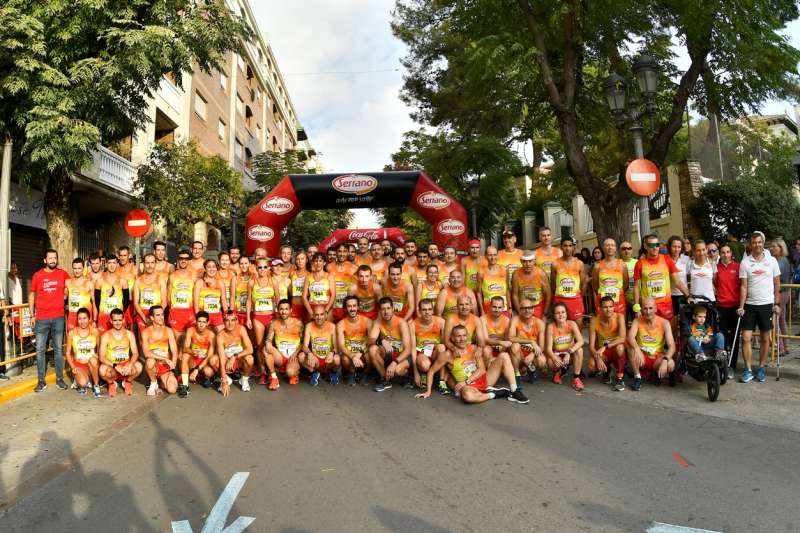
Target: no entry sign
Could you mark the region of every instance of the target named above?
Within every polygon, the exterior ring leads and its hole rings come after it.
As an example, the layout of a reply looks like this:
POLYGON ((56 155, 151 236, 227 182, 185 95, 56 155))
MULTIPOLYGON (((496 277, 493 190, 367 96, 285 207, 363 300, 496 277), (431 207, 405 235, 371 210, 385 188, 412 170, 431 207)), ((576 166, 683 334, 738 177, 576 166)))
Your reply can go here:
POLYGON ((151 218, 147 211, 139 209, 128 211, 128 213, 124 221, 124 226, 126 233, 132 237, 141 237, 147 234, 151 229, 151 218))
POLYGON ((636 194, 640 196, 649 196, 656 193, 660 187, 661 181, 660 171, 654 163, 646 159, 636 159, 629 164, 626 171, 626 181, 630 189, 636 194))

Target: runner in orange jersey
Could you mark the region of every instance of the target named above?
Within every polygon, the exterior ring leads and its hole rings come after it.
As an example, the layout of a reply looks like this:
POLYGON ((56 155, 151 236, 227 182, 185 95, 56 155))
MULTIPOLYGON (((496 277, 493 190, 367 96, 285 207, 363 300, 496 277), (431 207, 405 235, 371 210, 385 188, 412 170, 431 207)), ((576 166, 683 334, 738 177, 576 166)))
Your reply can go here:
POLYGON ((353 386, 362 380, 367 363, 367 349, 370 330, 372 326, 372 320, 359 313, 359 298, 354 295, 347 295, 344 300, 344 304, 347 316, 336 324, 336 335, 338 352, 340 356, 343 369, 348 374, 347 381, 348 385, 353 386))
POLYGON ((193 323, 195 312, 193 306, 193 300, 195 280, 194 276, 187 268, 190 258, 189 250, 180 250, 178 254, 177 269, 169 275, 168 287, 169 297, 169 324, 177 338, 193 323))
POLYGON ((191 259, 187 267, 194 277, 198 278, 203 276, 204 272, 205 258, 204 260, 205 245, 200 241, 194 241, 191 245, 191 259))
POLYGON ((519 315, 520 309, 520 302, 524 299, 532 300, 534 306, 534 316, 541 319, 550 305, 551 299, 551 291, 549 277, 542 269, 535 265, 535 255, 531 252, 526 252, 521 259, 522 267, 516 271, 512 278, 511 295, 514 307, 519 315))
POLYGON ((217 273, 217 277, 222 284, 225 295, 226 302, 228 302, 228 307, 225 309, 233 308, 233 298, 236 273, 232 266, 230 255, 227 251, 221 251, 218 255, 218 263, 219 267, 217 273))
POLYGON ((465 286, 477 294, 479 290, 479 277, 480 273, 488 264, 486 257, 480 257, 480 250, 481 242, 477 239, 471 239, 469 242, 468 256, 461 260, 461 269, 464 276, 465 286))
POLYGON ((598 316, 591 318, 589 332, 589 349, 591 356, 588 363, 588 368, 591 376, 597 373, 605 375, 606 383, 613 385, 613 390, 620 391, 625 389, 623 379, 626 361, 626 330, 624 310, 620 313, 615 312, 616 304, 611 296, 604 296, 600 299, 598 316), (616 374, 615 378, 611 377, 611 365, 615 366, 616 374))
POLYGON ((300 359, 303 337, 303 323, 298 319, 291 316, 291 305, 288 300, 283 299, 278 302, 278 316, 271 322, 264 346, 260 352, 269 371, 270 377, 268 390, 277 390, 280 386, 278 373, 286 374, 290 385, 297 385, 299 381, 300 365, 300 359))
POLYGON ((318 386, 322 373, 328 374, 331 385, 338 385, 339 381, 341 360, 336 347, 336 328, 334 324, 327 320, 328 313, 323 306, 319 305, 313 308, 312 313, 313 320, 305 328, 303 343, 303 350, 299 357, 300 364, 311 373, 309 383, 314 387, 318 386))
POLYGON ((356 283, 351 285, 348 291, 348 295, 357 297, 359 302, 359 314, 374 321, 378 315, 378 302, 382 296, 382 288, 374 279, 370 266, 366 265, 362 265, 358 267, 356 274, 356 283))
POLYGON ((561 258, 563 254, 561 249, 557 248, 552 245, 552 233, 549 227, 544 226, 539 229, 539 239, 540 245, 535 251, 535 266, 541 269, 549 277, 551 273, 552 266, 556 259, 561 258))
MULTIPOLYGON (((118 266, 117 271, 119 275, 127 280, 129 289, 129 295, 131 298, 136 279, 139 273, 136 265, 130 261, 130 248, 127 246, 120 246, 117 251, 118 266)), ((130 326, 134 323, 135 310, 133 305, 128 305, 124 311, 125 313, 126 324, 130 326)))
POLYGON ((203 310, 209 314, 209 321, 213 329, 218 332, 222 329, 223 325, 222 313, 230 308, 229 302, 227 301, 223 285, 217 276, 218 266, 215 260, 211 259, 207 259, 204 263, 202 276, 195 282, 193 294, 193 305, 194 313, 203 310))
POLYGON ((311 273, 306 276, 303 297, 304 306, 309 316, 313 316, 313 307, 322 306, 330 318, 331 310, 335 302, 335 280, 332 274, 325 272, 325 257, 322 253, 316 252, 312 258, 311 267, 311 273))
POLYGON ((231 268, 237 275, 241 273, 240 265, 239 264, 242 256, 241 251, 241 247, 237 245, 229 246, 228 252, 230 256, 231 260, 231 268))
POLYGON ((393 303, 394 314, 404 320, 410 320, 414 311, 414 293, 412 285, 410 281, 402 279, 402 265, 399 263, 393 263, 389 266, 388 273, 388 277, 383 289, 383 295, 391 298, 393 303))
POLYGON ((455 326, 460 325, 466 328, 467 332, 467 339, 469 343, 474 344, 480 348, 479 355, 485 358, 491 357, 491 348, 487 346, 487 340, 482 321, 472 311, 470 300, 465 296, 459 296, 457 306, 457 312, 449 317, 445 320, 444 337, 444 341, 447 348, 451 350, 455 347, 450 342, 452 331, 455 326))
MULTIPOLYGON (((99 360, 97 354, 98 343, 100 335, 90 320, 90 313, 87 307, 81 307, 76 313, 76 325, 67 334, 65 358, 72 372, 79 394, 84 395, 88 387, 92 385, 94 398, 99 398, 101 394, 99 384, 99 360)), ((82 264, 80 275, 82 276, 82 264)))
POLYGON ((510 282, 514 272, 520 267, 520 262, 523 252, 521 249, 516 248, 516 236, 513 231, 507 230, 502 233, 503 249, 498 252, 498 264, 506 270, 507 274, 507 278, 510 282))
MULTIPOLYGON (((443 261, 439 265, 439 280, 446 286, 449 282, 450 273, 457 270, 461 272, 460 266, 457 261, 457 256, 455 248, 452 246, 445 246, 443 253, 443 261)), ((463 272, 462 273, 462 279, 464 279, 463 272)))
POLYGON ((181 383, 178 391, 179 397, 186 397, 189 392, 189 382, 195 383, 200 380, 204 388, 210 388, 215 373, 219 374, 220 380, 224 380, 225 376, 221 366, 219 356, 215 353, 216 347, 216 336, 209 326, 209 316, 204 310, 195 314, 195 325, 188 328, 184 339, 180 361, 181 383))
POLYGON ((568 319, 567 306, 562 302, 556 302, 553 307, 554 322, 547 325, 545 345, 545 351, 550 369, 553 375, 552 380, 555 384, 561 384, 561 379, 568 371, 570 364, 573 368, 573 374, 572 387, 578 391, 583 390, 584 386, 580 377, 583 360, 583 340, 579 326, 573 321, 568 319))
POLYGON ((484 314, 490 313, 490 301, 495 297, 500 297, 503 301, 503 311, 507 316, 511 317, 511 308, 510 289, 511 285, 508 278, 506 269, 498 264, 498 254, 496 248, 489 246, 486 250, 486 265, 480 272, 478 276, 478 289, 477 293, 478 301, 478 309, 484 314))
POLYGON ((370 240, 366 237, 359 237, 357 241, 357 247, 358 249, 355 260, 356 267, 363 265, 370 265, 372 261, 372 256, 370 250, 370 240))
POLYGON ((65 282, 65 294, 67 301, 67 332, 78 325, 77 314, 80 309, 85 308, 89 311, 89 318, 91 323, 94 309, 94 283, 84 276, 84 261, 80 258, 75 258, 72 263, 72 278, 65 282))
POLYGON ((88 264, 85 268, 85 277, 90 280, 93 284, 102 277, 103 273, 102 260, 97 252, 91 254, 88 258, 88 264))
POLYGON ((614 302, 614 312, 625 314, 626 308, 626 301, 625 292, 629 284, 627 265, 617 257, 617 249, 615 239, 609 238, 604 241, 603 245, 605 258, 595 263, 592 270, 592 288, 596 295, 596 306, 599 310, 601 299, 606 296, 611 297, 614 302))
MULTIPOLYGON (((396 247, 391 255, 392 263, 390 264, 400 264, 402 268, 401 278, 403 281, 407 281, 412 284, 412 288, 417 285, 416 268, 407 262, 407 256, 404 248, 400 247, 396 247)), ((384 287, 388 279, 388 269, 386 275, 383 281, 384 287)))
POLYGON ((294 269, 292 262, 293 250, 291 246, 287 245, 282 245, 279 252, 279 257, 282 262, 282 266, 281 275, 285 278, 290 279, 292 273, 294 269))
POLYGON ((177 393, 178 383, 174 371, 177 366, 179 354, 176 341, 172 330, 165 325, 164 308, 159 305, 153 305, 150 310, 152 325, 147 327, 141 332, 142 344, 142 351, 145 358, 145 370, 150 380, 147 396, 154 396, 158 393, 159 385, 169 394, 177 393))
POLYGON ((422 299, 419 303, 417 311, 417 318, 412 321, 410 329, 411 343, 415 347, 412 355, 414 366, 414 382, 417 387, 427 388, 427 373, 432 365, 446 350, 444 339, 445 322, 441 317, 433 316, 434 302, 430 299, 422 299))
POLYGON ((139 332, 143 331, 146 327, 152 324, 149 314, 150 309, 154 306, 164 306, 167 300, 166 279, 158 275, 155 271, 156 260, 154 254, 148 254, 144 256, 144 273, 137 280, 133 288, 133 307, 135 310, 135 317, 139 332))
MULTIPOLYGON (((412 348, 408 322, 394 315, 392 299, 388 297, 382 297, 379 301, 379 318, 373 322, 369 337, 368 355, 373 366, 383 380, 373 389, 377 392, 382 392, 392 387, 392 380, 396 377, 409 376, 412 363, 411 352, 412 348)), ((406 385, 412 387, 412 383, 407 378, 406 385)))
POLYGON ((524 298, 520 303, 520 314, 512 318, 509 327, 508 340, 512 342, 510 353, 516 376, 520 376, 521 369, 526 369, 528 382, 533 383, 538 380, 537 369, 546 370, 546 359, 543 348, 545 344, 545 323, 533 314, 534 306, 533 302, 524 298))
POLYGON ((432 301, 435 307, 439 295, 443 288, 443 284, 439 281, 438 270, 438 266, 430 263, 426 268, 426 276, 418 278, 419 280, 415 293, 417 297, 417 307, 423 299, 428 299, 432 301))
POLYGON ((260 375, 259 384, 266 385, 266 373, 265 360, 262 351, 268 329, 275 316, 275 312, 279 299, 278 295, 279 291, 277 282, 281 278, 280 274, 273 276, 267 258, 256 259, 256 266, 257 276, 249 281, 248 290, 249 294, 248 303, 248 309, 249 319, 246 327, 253 332, 254 349, 259 356, 255 360, 260 375))
POLYGON ((416 241, 412 239, 410 239, 405 242, 403 246, 406 256, 406 263, 413 267, 417 267, 417 253, 418 249, 416 241))
MULTIPOLYGON (((427 249, 419 249, 416 254, 415 272, 418 285, 423 279, 424 281, 427 277, 427 267, 431 264, 429 256, 427 249)), ((437 281, 438 279, 438 265, 433 265, 437 267, 437 281)))
POLYGON ((222 381, 219 389, 223 396, 228 396, 232 381, 229 375, 238 371, 241 375, 239 382, 242 392, 250 392, 249 376, 254 364, 253 347, 246 329, 238 323, 238 319, 235 313, 227 312, 223 319, 224 328, 216 336, 216 352, 220 358, 220 363, 224 369, 225 377, 222 381))
POLYGON ((132 381, 141 374, 143 367, 139 360, 139 354, 135 338, 132 332, 124 328, 125 324, 122 309, 114 308, 110 313, 111 328, 102 334, 99 353, 100 360, 99 376, 108 383, 108 391, 109 397, 115 397, 117 393, 118 381, 122 381, 125 394, 129 396, 133 393, 132 381))
POLYGON ((111 329, 111 319, 110 314, 113 309, 118 309, 122 311, 124 316, 124 310, 129 301, 129 292, 128 281, 117 273, 118 262, 116 256, 112 254, 107 257, 106 264, 107 271, 96 281, 94 286, 95 292, 95 303, 98 329, 101 333, 111 329))
POLYGON ((310 268, 308 255, 304 251, 299 251, 295 256, 294 268, 291 277, 292 284, 290 294, 291 292, 292 317, 297 318, 304 322, 306 321, 307 317, 303 301, 303 297, 306 277, 310 272, 310 268))
POLYGON ((661 380, 669 375, 673 384, 675 368, 675 344, 670 324, 668 320, 657 315, 657 304, 654 298, 648 297, 641 302, 641 315, 633 321, 627 335, 627 342, 633 353, 631 359, 634 375, 633 383, 631 388, 636 391, 640 390, 642 379, 641 370, 645 370, 647 376, 661 380))
POLYGON ((160 276, 166 280, 175 269, 173 265, 167 261, 166 255, 167 251, 167 246, 165 242, 161 241, 155 241, 153 244, 153 253, 156 258, 155 272, 160 276))
POLYGON ((567 307, 569 320, 582 322, 584 313, 583 294, 587 289, 588 281, 581 261, 574 256, 575 242, 569 237, 562 239, 561 246, 563 258, 555 260, 551 268, 550 281, 555 303, 562 303, 567 307))
POLYGON ((233 281, 233 291, 234 295, 231 303, 233 309, 237 314, 240 324, 247 327, 249 318, 248 307, 248 301, 250 297, 250 281, 255 277, 251 274, 250 267, 251 263, 249 257, 245 256, 239 259, 237 267, 238 271, 233 281))
POLYGON ((342 243, 336 247, 336 261, 327 265, 327 272, 333 275, 335 287, 335 291, 334 304, 332 310, 332 317, 334 322, 337 322, 346 316, 346 311, 344 307, 344 299, 347 295, 350 287, 355 281, 356 266, 347 261, 348 248, 346 244, 342 243))
POLYGON ((506 352, 510 353, 512 343, 508 339, 508 331, 511 319, 503 310, 505 306, 505 302, 502 297, 496 296, 490 299, 489 312, 481 316, 481 320, 486 336, 486 342, 491 351, 485 351, 485 363, 488 365, 493 357, 497 357, 501 352, 506 352))
POLYGON ((291 272, 284 271, 284 263, 282 259, 277 258, 270 261, 271 275, 275 282, 278 300, 284 299, 288 300, 290 296, 292 282, 291 277, 291 272))
POLYGON ((370 263, 374 279, 378 283, 382 282, 387 271, 388 266, 388 262, 384 256, 384 252, 382 246, 378 243, 372 243, 370 250, 372 259, 370 263))
POLYGON ((438 295, 435 315, 440 316, 446 320, 449 316, 457 312, 457 303, 459 297, 464 296, 470 300, 471 309, 475 312, 477 311, 477 301, 474 294, 463 285, 463 275, 458 269, 450 273, 449 283, 438 295))

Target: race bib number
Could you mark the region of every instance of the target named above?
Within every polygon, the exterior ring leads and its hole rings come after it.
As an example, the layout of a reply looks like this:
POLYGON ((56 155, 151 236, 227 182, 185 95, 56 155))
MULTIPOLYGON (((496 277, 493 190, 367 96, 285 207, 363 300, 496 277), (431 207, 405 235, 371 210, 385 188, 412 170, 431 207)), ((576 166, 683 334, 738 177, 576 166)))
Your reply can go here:
POLYGON ((118 296, 114 295, 115 296, 107 296, 105 300, 105 304, 106 308, 110 309, 119 308, 120 304, 120 300, 118 296))
POLYGON ((647 286, 651 297, 658 299, 666 296, 666 289, 664 280, 652 280, 647 282, 647 286))
POLYGON ((234 344, 225 347, 224 350, 225 355, 229 358, 237 356, 239 353, 243 352, 243 347, 238 344, 234 344))
POLYGON ((323 357, 328 355, 331 351, 330 344, 330 339, 326 338, 318 337, 312 339, 311 344, 312 351, 318 356, 323 357))
POLYGON ((402 301, 393 300, 392 304, 394 312, 398 313, 402 312, 405 305, 402 301))
POLYGON ((208 312, 219 312, 221 309, 220 297, 215 295, 206 295, 204 298, 204 309, 208 312))
POLYGON ((477 370, 477 363, 473 360, 469 360, 471 361, 466 361, 463 365, 463 370, 466 375, 468 380, 477 370))
POLYGON ((127 346, 114 346, 112 349, 112 361, 115 363, 120 363, 129 360, 129 350, 127 346))
POLYGON ((327 288, 324 283, 319 282, 315 282, 309 285, 309 293, 310 297, 309 299, 311 303, 327 303, 328 293, 327 288))
POLYGON ((256 313, 271 312, 273 309, 273 303, 272 299, 268 298, 259 298, 255 300, 254 306, 254 310, 256 313))
POLYGON ((280 341, 278 344, 278 349, 281 354, 287 358, 291 356, 296 350, 298 346, 298 343, 287 341, 280 341))
POLYGON ((428 358, 432 358, 431 357, 435 348, 435 344, 425 344, 420 347, 419 347, 417 351, 421 354, 428 358))
POLYGON ((600 289, 601 297, 607 296, 612 298, 616 303, 619 299, 620 293, 620 288, 613 286, 609 286, 607 287, 603 287, 600 289))
POLYGON ((149 309, 151 307, 156 304, 156 293, 154 289, 150 288, 143 288, 140 293, 141 303, 142 307, 149 309))
POLYGON ((76 359, 81 362, 85 363, 90 359, 94 352, 95 344, 93 340, 86 338, 88 339, 79 339, 77 342, 76 359))
POLYGON ((348 351, 355 353, 359 353, 361 354, 365 353, 366 349, 366 344, 364 340, 358 339, 346 339, 346 344, 348 351))

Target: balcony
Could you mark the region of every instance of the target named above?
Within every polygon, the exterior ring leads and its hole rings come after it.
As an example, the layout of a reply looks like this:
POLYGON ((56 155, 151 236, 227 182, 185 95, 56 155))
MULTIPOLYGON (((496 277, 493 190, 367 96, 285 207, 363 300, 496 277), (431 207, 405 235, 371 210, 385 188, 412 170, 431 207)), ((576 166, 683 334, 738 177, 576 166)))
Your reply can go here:
POLYGON ((93 164, 81 170, 81 174, 90 180, 108 187, 114 190, 130 196, 134 196, 133 189, 133 184, 136 174, 136 170, 131 162, 101 145, 92 153, 93 164))
POLYGON ((169 80, 166 77, 162 76, 157 94, 161 97, 170 109, 171 112, 180 115, 181 111, 181 102, 184 94, 182 90, 177 87, 169 80))

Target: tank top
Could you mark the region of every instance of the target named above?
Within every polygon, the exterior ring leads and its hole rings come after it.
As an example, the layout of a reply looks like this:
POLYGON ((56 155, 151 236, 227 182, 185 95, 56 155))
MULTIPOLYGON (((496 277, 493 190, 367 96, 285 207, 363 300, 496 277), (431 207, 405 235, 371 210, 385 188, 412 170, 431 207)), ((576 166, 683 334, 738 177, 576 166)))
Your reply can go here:
POLYGON ((563 328, 559 328, 555 323, 552 324, 553 332, 553 351, 557 353, 567 352, 574 342, 574 334, 568 320, 563 328))
POLYGON ((637 343, 645 356, 650 358, 654 358, 665 352, 665 337, 662 319, 656 317, 656 324, 651 327, 647 325, 645 320, 640 320, 636 338, 637 343))
POLYGON ((145 283, 144 277, 140 277, 138 281, 139 295, 139 304, 141 308, 147 310, 156 305, 162 305, 161 297, 161 293, 159 285, 159 279, 156 275, 156 281, 152 283, 145 283))
POLYGON ((159 357, 169 357, 169 343, 167 337, 156 339, 151 338, 148 344, 148 348, 155 355, 159 357))
POLYGON ((72 345, 73 356, 75 360, 85 365, 90 359, 96 355, 97 339, 97 333, 90 329, 86 337, 81 337, 78 333, 78 329, 77 328, 73 330, 72 345))
POLYGON ((356 322, 352 323, 348 317, 341 322, 345 345, 345 348, 350 352, 363 354, 367 351, 368 332, 368 319, 362 316, 358 316, 356 322))
POLYGON ((466 382, 477 370, 477 363, 475 359, 475 346, 470 344, 464 349, 464 353, 459 355, 454 354, 453 361, 451 365, 451 374, 456 382, 466 382))
POLYGON ((488 336, 490 340, 495 341, 505 340, 510 322, 510 318, 506 315, 502 314, 496 322, 491 319, 493 318, 487 315, 485 322, 488 336))
POLYGON ((580 291, 581 275, 583 263, 572 257, 568 263, 562 259, 557 259, 554 264, 556 278, 555 283, 555 295, 561 298, 565 298, 570 299, 580 297, 580 291))
POLYGON ((373 276, 374 281, 382 282, 388 267, 388 263, 383 259, 381 264, 371 263, 370 265, 372 270, 373 276))
POLYGON ((530 274, 526 274, 522 269, 517 271, 517 285, 520 299, 527 299, 531 301, 535 307, 543 303, 543 284, 547 282, 547 278, 543 277, 541 269, 534 268, 530 274))
MULTIPOLYGON (((199 292, 199 309, 207 312, 208 313, 221 313, 222 309, 221 299, 222 291, 218 286, 213 287, 203 286, 199 292)), ((204 283, 201 279, 198 283, 204 283)))
POLYGON ((429 299, 433 301, 435 306, 438 296, 442 289, 442 285, 437 280, 432 288, 428 285, 427 281, 423 281, 423 282, 419 284, 420 290, 420 300, 425 299, 429 299))
POLYGON ((126 331, 123 331, 123 337, 120 341, 114 337, 113 330, 110 330, 109 339, 106 345, 106 349, 105 358, 108 363, 113 364, 121 364, 127 362, 130 358, 130 347, 128 335, 126 331))
POLYGON ((604 326, 599 316, 596 320, 595 330, 597 338, 598 346, 602 346, 607 342, 615 341, 618 337, 618 316, 620 315, 615 314, 610 325, 604 326))
POLYGON ((462 264, 464 265, 465 276, 465 280, 464 282, 466 287, 473 291, 477 290, 478 284, 477 278, 479 273, 486 267, 486 259, 482 257, 475 259, 468 257, 462 260, 462 264))
POLYGON ((122 310, 123 304, 122 288, 118 285, 113 285, 104 278, 103 279, 100 290, 101 294, 99 306, 98 306, 100 314, 107 315, 114 309, 118 309, 122 310))
POLYGON ((359 311, 367 313, 374 311, 376 303, 375 300, 375 291, 374 286, 371 281, 369 287, 365 290, 359 285, 357 285, 354 294, 359 300, 359 311))
POLYGON ((474 344, 476 340, 476 331, 478 323, 478 318, 474 313, 470 313, 465 320, 457 315, 454 315, 455 322, 453 326, 460 325, 465 327, 467 331, 467 340, 469 344, 474 344))
POLYGON ((171 288, 170 293, 170 309, 190 309, 192 304, 194 281, 190 279, 182 277, 178 277, 172 276, 170 283, 171 288))
POLYGON ((330 280, 326 273, 321 279, 317 280, 311 275, 308 291, 308 300, 311 305, 327 305, 329 301, 330 280))
POLYGON ((417 352, 422 353, 429 357, 432 355, 436 345, 442 343, 442 336, 443 332, 439 321, 435 320, 428 326, 424 326, 418 317, 413 322, 416 343, 415 347, 417 352))
POLYGON ((443 285, 449 285, 449 277, 451 272, 458 269, 458 264, 449 265, 442 263, 439 268, 439 276, 438 281, 443 285))
POLYGON ((211 340, 210 339, 211 335, 206 335, 203 337, 199 336, 195 330, 192 335, 190 343, 190 351, 195 358, 205 359, 207 357, 210 347, 211 340))
POLYGON ((561 258, 563 254, 559 249, 551 246, 551 250, 550 253, 545 253, 541 247, 534 252, 535 257, 534 264, 538 267, 543 270, 545 274, 549 277, 551 272, 551 268, 557 259, 561 258))
POLYGON ((623 260, 623 264, 624 264, 628 271, 628 276, 629 282, 625 292, 625 296, 627 301, 633 301, 634 291, 634 283, 635 285, 634 273, 635 267, 637 260, 633 258, 627 260, 623 260))
POLYGON ((446 293, 444 311, 443 309, 442 318, 447 318, 451 315, 457 313, 457 304, 458 298, 467 294, 468 289, 462 286, 456 293, 449 287, 442 289, 446 293))
POLYGON ((91 295, 92 297, 91 289, 87 289, 84 287, 68 287, 68 311, 71 313, 76 313, 79 309, 84 308, 88 309, 91 304, 91 295))
POLYGON ((337 263, 330 269, 334 276, 335 290, 334 308, 342 308, 350 286, 354 281, 354 273, 351 264, 347 263, 341 264, 337 263))
POLYGON ((401 281, 400 285, 396 287, 392 286, 391 282, 387 282, 384 291, 384 296, 390 297, 392 300, 394 313, 403 315, 408 311, 409 305, 409 294, 406 289, 406 285, 401 281))
POLYGON ((531 341, 538 341, 540 331, 538 323, 535 319, 532 319, 530 324, 525 324, 522 320, 518 320, 517 325, 516 337, 531 341))
POLYGON ((504 268, 507 274, 507 280, 510 281, 515 271, 521 267, 521 260, 523 253, 521 249, 515 249, 513 253, 503 249, 498 251, 498 257, 497 264, 504 268))
POLYGON ((225 271, 220 269, 217 274, 217 277, 220 281, 223 286, 225 293, 227 301, 231 303, 231 287, 235 274, 229 270, 225 271), (221 274, 226 271, 226 275, 221 274))
POLYGON ((284 321, 279 319, 272 322, 274 329, 274 343, 277 349, 285 356, 290 356, 295 352, 302 341, 301 335, 302 329, 302 323, 298 320, 288 320, 284 321))
POLYGON ((235 300, 234 302, 236 310, 241 313, 246 311, 248 295, 248 287, 250 278, 246 279, 242 276, 238 276, 235 288, 235 300))
POLYGON ((651 297, 655 299, 656 303, 663 302, 671 302, 671 295, 670 272, 663 255, 659 254, 656 264, 654 265, 645 259, 641 259, 641 287, 642 299, 651 297))
POLYGON ((503 312, 508 309, 507 295, 508 287, 508 278, 502 268, 498 269, 500 272, 491 273, 487 267, 483 272, 481 288, 484 304, 488 305, 493 297, 498 296, 503 298, 503 312))
POLYGON ((305 281, 307 273, 304 270, 302 275, 298 275, 297 271, 294 271, 290 278, 292 282, 291 287, 291 292, 292 298, 302 298, 305 281))
POLYGON ((612 267, 607 260, 601 260, 598 264, 598 297, 601 298, 608 296, 613 298, 615 304, 625 301, 625 293, 623 270, 626 268, 623 262, 617 259, 612 267))
POLYGON ((314 322, 310 322, 307 327, 310 332, 310 347, 313 353, 319 357, 326 357, 334 352, 334 329, 332 324, 326 323, 321 330, 314 322))
POLYGON ((395 353, 398 354, 403 351, 404 346, 402 338, 402 331, 400 325, 401 319, 394 315, 388 325, 384 320, 380 319, 379 320, 380 337, 389 341, 391 344, 395 353))
POLYGON ((224 335, 222 344, 223 346, 223 352, 226 358, 230 358, 235 357, 240 353, 244 351, 243 343, 242 343, 241 339, 237 337, 232 339, 228 338, 227 334, 220 333, 224 335))
POLYGON ((259 280, 264 278, 256 278, 252 287, 251 296, 253 313, 260 315, 274 313, 274 304, 275 292, 273 282, 271 278, 267 278, 268 282, 266 286, 261 286, 259 280))

